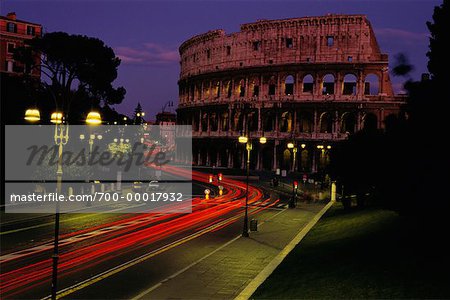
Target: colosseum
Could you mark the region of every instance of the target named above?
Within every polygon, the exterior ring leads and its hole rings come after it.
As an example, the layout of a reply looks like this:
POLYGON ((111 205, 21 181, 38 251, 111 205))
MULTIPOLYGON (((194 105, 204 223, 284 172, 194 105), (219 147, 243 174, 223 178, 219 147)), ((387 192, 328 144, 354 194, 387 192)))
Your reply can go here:
POLYGON ((394 95, 389 75, 388 55, 381 52, 372 27, 366 15, 327 15, 319 17, 307 17, 277 20, 263 20, 241 25, 239 32, 228 34, 221 30, 215 30, 195 36, 184 42, 179 48, 181 69, 179 81, 179 107, 177 111, 178 124, 192 124, 193 163, 197 165, 244 168, 245 146, 238 143, 238 137, 245 134, 252 142, 251 168, 259 170, 284 170, 318 173, 326 167, 335 145, 353 133, 367 126, 384 127, 384 121, 390 114, 397 114, 405 98, 401 95, 394 95), (266 137, 266 144, 259 143, 260 137, 266 137), (288 143, 294 143, 295 148, 288 148, 288 143))

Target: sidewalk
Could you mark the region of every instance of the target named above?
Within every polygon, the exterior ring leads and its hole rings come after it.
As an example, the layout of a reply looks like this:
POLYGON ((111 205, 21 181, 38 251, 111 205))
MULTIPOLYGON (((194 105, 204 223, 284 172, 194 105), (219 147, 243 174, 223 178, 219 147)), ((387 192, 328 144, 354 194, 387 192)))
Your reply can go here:
POLYGON ((197 299, 201 298, 228 299, 233 299, 266 267, 317 214, 326 204, 309 204, 299 203, 296 209, 286 209, 273 214, 265 220, 259 220, 258 232, 250 232, 250 238, 237 237, 198 261, 187 268, 173 275, 166 280, 140 293, 135 299, 197 299))

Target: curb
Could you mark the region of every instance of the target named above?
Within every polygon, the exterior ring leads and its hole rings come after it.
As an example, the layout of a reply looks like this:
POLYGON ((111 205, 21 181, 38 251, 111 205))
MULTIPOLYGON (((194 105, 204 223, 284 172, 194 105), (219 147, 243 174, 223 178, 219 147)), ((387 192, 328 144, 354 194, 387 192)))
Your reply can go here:
POLYGON ((235 299, 236 300, 246 300, 250 298, 257 289, 273 272, 286 257, 295 247, 307 234, 327 211, 335 202, 331 200, 320 212, 316 214, 312 220, 297 234, 281 252, 277 254, 269 264, 253 279, 235 299))

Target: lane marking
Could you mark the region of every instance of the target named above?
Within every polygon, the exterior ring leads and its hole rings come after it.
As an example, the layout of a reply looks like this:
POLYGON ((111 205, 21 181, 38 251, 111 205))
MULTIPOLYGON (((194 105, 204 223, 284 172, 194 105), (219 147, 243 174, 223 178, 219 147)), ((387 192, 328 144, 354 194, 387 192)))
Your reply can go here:
MULTIPOLYGON (((241 234, 222 245, 218 248, 211 252, 184 268, 167 277, 155 285, 144 291, 139 294, 131 299, 132 300, 138 300, 140 299, 149 293, 158 288, 166 282, 174 278, 188 270, 201 262, 219 251, 228 246, 243 236, 241 234)), ((277 216, 283 212, 287 210, 285 209, 283 210, 278 212, 272 216, 258 224, 258 227, 262 226, 262 225, 268 221, 269 221, 277 216)))
POLYGON ((249 299, 257 289, 275 270, 281 263, 285 258, 300 242, 314 226, 326 212, 334 203, 334 201, 330 201, 326 206, 321 209, 295 237, 286 245, 260 273, 247 285, 235 299, 236 300, 245 300, 249 299))
MULTIPOLYGON (((225 220, 221 222, 208 227, 196 233, 187 236, 168 244, 148 253, 143 255, 98 274, 78 283, 64 289, 57 293, 57 299, 59 299, 75 292, 93 284, 109 277, 122 271, 146 260, 180 245, 194 239, 207 233, 213 230, 218 227, 222 226, 222 224, 237 219, 241 217, 240 213, 239 215, 225 220)), ((50 294, 49 296, 42 298, 44 300, 52 299, 50 294)))

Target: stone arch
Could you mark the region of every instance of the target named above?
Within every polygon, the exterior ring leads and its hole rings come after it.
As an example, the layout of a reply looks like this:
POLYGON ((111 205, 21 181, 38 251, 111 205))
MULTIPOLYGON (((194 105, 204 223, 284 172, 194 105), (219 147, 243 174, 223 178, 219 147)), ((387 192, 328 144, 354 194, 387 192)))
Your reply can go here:
POLYGON ((291 168, 291 151, 287 149, 285 149, 282 154, 283 154, 282 159, 282 164, 283 162, 282 168, 288 170, 291 168))
POLYGON ((229 129, 229 113, 227 112, 223 112, 221 116, 221 130, 224 131, 228 131, 229 129))
POLYGON ((277 86, 277 80, 275 75, 273 75, 269 78, 268 83, 268 94, 269 96, 273 96, 276 95, 277 86))
POLYGON ((254 77, 250 79, 249 84, 249 92, 253 93, 252 94, 252 97, 258 97, 260 92, 260 82, 259 78, 255 77, 254 77))
POLYGON ((195 87, 196 94, 195 97, 196 100, 202 100, 202 87, 201 83, 197 83, 195 87))
POLYGON ((319 121, 319 129, 320 133, 332 133, 332 126, 333 122, 331 113, 327 112, 323 112, 320 116, 319 121))
POLYGON ((272 110, 265 112, 263 115, 263 131, 268 132, 273 131, 275 126, 274 127, 275 114, 272 110))
POLYGON ((210 95, 210 82, 203 82, 203 89, 202 94, 204 99, 208 99, 210 95))
POLYGON ((351 73, 349 73, 345 75, 343 79, 342 92, 343 95, 356 95, 357 91, 357 76, 351 73))
POLYGON ((304 76, 302 82, 302 92, 305 93, 313 93, 314 87, 314 79, 312 75, 310 74, 308 74, 304 76))
POLYGON ((293 95, 294 93, 294 89, 295 79, 293 75, 287 75, 284 82, 284 91, 285 95, 293 95))
POLYGON ((247 119, 248 127, 250 131, 257 131, 258 129, 258 114, 257 110, 255 110, 253 111, 247 115, 247 119))
POLYGON ((340 132, 343 133, 349 133, 351 134, 355 132, 356 130, 356 115, 353 113, 349 112, 345 112, 341 117, 340 128, 340 132))
POLYGON ((363 117, 363 128, 366 130, 373 130, 378 128, 378 120, 377 116, 373 113, 366 113, 363 117))
POLYGON ((224 96, 225 94, 227 98, 231 98, 232 94, 232 89, 231 80, 227 80, 226 81, 225 80, 223 84, 223 88, 224 96))
POLYGON ((313 131, 313 117, 311 113, 307 112, 303 112, 299 114, 298 128, 299 132, 304 133, 309 133, 313 131))
POLYGON ((201 123, 201 127, 202 131, 207 131, 208 127, 207 129, 208 121, 208 113, 204 112, 202 115, 200 123, 201 123))
POLYGON ((265 146, 267 147, 263 147, 261 152, 262 158, 262 168, 265 170, 272 170, 273 162, 273 147, 271 147, 265 146))
POLYGON ((243 129, 243 116, 241 112, 237 110, 233 112, 232 125, 232 130, 235 131, 242 131, 243 129))
POLYGON ((306 149, 302 149, 300 152, 299 158, 301 170, 304 172, 306 172, 310 171, 310 155, 308 150, 306 149))
POLYGON ((241 78, 236 86, 236 96, 240 98, 246 97, 245 96, 245 79, 241 78))
POLYGON ((325 95, 333 95, 335 92, 335 77, 333 74, 329 73, 322 77, 322 94, 325 95))
POLYGON ((364 86, 364 94, 367 95, 378 95, 380 92, 380 81, 379 76, 373 73, 372 73, 365 75, 364 86))
POLYGON ((218 121, 217 114, 214 112, 213 111, 210 115, 210 130, 213 131, 217 131, 218 129, 218 121))
POLYGON ((221 94, 221 92, 220 81, 214 81, 213 84, 213 97, 218 98, 220 98, 221 94))
POLYGON ((279 128, 280 132, 291 132, 292 130, 292 113, 289 111, 285 111, 281 113, 280 118, 279 128))

